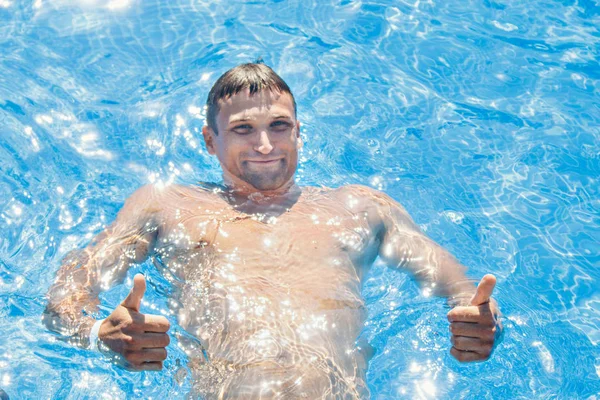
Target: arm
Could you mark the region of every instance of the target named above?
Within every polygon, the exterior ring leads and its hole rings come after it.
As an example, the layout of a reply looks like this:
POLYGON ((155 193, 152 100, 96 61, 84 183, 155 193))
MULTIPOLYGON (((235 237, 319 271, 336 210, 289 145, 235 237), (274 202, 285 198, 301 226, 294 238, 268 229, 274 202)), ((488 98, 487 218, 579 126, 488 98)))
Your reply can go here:
POLYGON ((464 299, 470 299, 475 292, 475 288, 468 280, 465 274, 467 268, 461 264, 446 250, 422 233, 403 207, 384 194, 378 193, 375 198, 381 223, 379 256, 389 266, 407 271, 414 275, 419 282, 434 294, 446 297, 452 302, 464 302, 464 299))
POLYGON ((82 251, 72 252, 65 258, 54 283, 47 292, 48 304, 42 319, 49 329, 70 338, 72 343, 84 347, 89 347, 89 333, 96 320, 91 316, 98 312, 99 293, 117 283, 122 282, 130 265, 144 261, 152 248, 156 233, 156 225, 154 219, 157 197, 156 189, 151 186, 144 186, 136 191, 126 202, 113 224, 100 234, 82 251))
POLYGON ((451 353, 457 360, 465 362, 485 360, 490 357, 497 335, 502 327, 496 322, 500 312, 496 303, 491 297, 496 281, 493 275, 485 275, 476 289, 465 276, 466 267, 461 264, 447 251, 423 234, 401 206, 385 195, 378 193, 374 196, 381 223, 381 243, 379 253, 382 260, 392 267, 408 270, 423 284, 427 285, 435 294, 448 297, 450 304, 456 306, 447 314, 450 325, 452 346, 451 353))

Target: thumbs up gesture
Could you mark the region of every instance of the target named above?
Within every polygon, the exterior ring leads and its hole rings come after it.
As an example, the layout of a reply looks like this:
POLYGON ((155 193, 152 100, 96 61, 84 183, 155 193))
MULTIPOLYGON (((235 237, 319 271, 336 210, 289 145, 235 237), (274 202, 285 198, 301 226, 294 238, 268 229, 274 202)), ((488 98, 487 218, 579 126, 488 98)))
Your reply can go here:
POLYGON ((478 286, 476 292, 467 306, 456 306, 447 315, 450 325, 452 348, 450 352, 456 359, 462 362, 482 361, 488 359, 491 354, 498 331, 501 327, 497 320, 499 313, 496 303, 491 297, 497 280, 494 275, 488 274, 483 277, 478 286))
POLYGON ((163 362, 167 356, 166 346, 168 346, 170 339, 167 333, 170 327, 168 320, 163 316, 144 314, 139 312, 142 299, 146 289, 146 282, 143 274, 137 274, 134 278, 134 285, 129 294, 101 325, 99 330, 98 337, 110 350, 121 355, 126 360, 128 369, 137 371, 148 370, 162 370, 163 362))

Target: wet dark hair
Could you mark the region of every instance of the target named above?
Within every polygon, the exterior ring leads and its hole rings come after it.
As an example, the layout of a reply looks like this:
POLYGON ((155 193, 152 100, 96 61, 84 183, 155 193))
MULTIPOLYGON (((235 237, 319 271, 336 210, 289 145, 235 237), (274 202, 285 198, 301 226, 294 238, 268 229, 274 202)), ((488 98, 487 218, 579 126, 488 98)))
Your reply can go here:
POLYGON ((230 97, 248 88, 251 96, 264 90, 269 90, 276 93, 288 93, 292 98, 294 109, 294 113, 296 113, 296 103, 293 95, 289 87, 281 77, 259 59, 254 63, 244 63, 229 70, 219 77, 211 89, 208 96, 206 104, 207 108, 207 125, 218 135, 216 119, 220 110, 219 101, 230 97))

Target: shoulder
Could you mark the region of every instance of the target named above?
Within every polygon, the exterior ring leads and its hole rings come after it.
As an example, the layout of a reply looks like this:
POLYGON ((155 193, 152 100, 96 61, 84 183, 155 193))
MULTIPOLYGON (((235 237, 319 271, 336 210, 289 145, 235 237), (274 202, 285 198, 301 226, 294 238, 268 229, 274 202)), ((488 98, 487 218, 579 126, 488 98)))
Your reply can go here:
POLYGON ((170 192, 174 190, 173 185, 146 184, 140 187, 133 192, 125 201, 125 205, 143 206, 147 206, 153 204, 160 205, 162 199, 166 196, 168 196, 170 192))
POLYGON ((126 222, 132 224, 140 224, 147 220, 161 211, 162 202, 160 200, 161 192, 157 186, 153 184, 147 184, 138 188, 130 195, 126 199, 117 217, 117 222, 126 222))
POLYGON ((138 188, 127 198, 126 202, 132 202, 130 201, 136 202, 146 198, 153 197, 157 195, 160 191, 157 185, 153 184, 147 184, 138 188))
POLYGON ((177 184, 164 185, 158 184, 147 184, 138 188, 129 196, 125 202, 124 208, 144 214, 155 214, 180 205, 183 200, 193 198, 198 201, 203 195, 196 187, 177 184))
POLYGON ((340 199, 355 212, 364 212, 381 222, 387 225, 391 223, 401 224, 409 226, 414 229, 415 225, 405 208, 397 201, 387 194, 378 190, 362 185, 348 185, 335 189, 340 199))
POLYGON ((210 205, 215 203, 215 194, 211 191, 193 185, 171 184, 167 185, 153 184, 147 184, 136 189, 126 200, 119 213, 119 218, 128 220, 132 223, 142 224, 151 221, 155 223, 162 223, 170 219, 175 215, 182 210, 187 210, 196 209, 199 207, 210 207, 210 205))
POLYGON ((354 214, 364 214, 373 223, 377 223, 381 222, 382 216, 383 203, 382 198, 387 195, 367 186, 353 184, 339 187, 332 190, 330 196, 344 208, 354 214))
POLYGON ((183 196, 206 197, 213 195, 213 191, 208 188, 194 185, 172 184, 165 185, 163 184, 155 184, 153 183, 144 185, 137 189, 130 197, 146 197, 157 198, 173 196, 183 196))
POLYGON ((392 204, 400 205, 388 195, 382 192, 367 186, 356 184, 352 184, 350 185, 346 185, 333 190, 334 193, 341 198, 361 204, 368 207, 373 207, 380 208, 378 207, 388 206, 392 204))

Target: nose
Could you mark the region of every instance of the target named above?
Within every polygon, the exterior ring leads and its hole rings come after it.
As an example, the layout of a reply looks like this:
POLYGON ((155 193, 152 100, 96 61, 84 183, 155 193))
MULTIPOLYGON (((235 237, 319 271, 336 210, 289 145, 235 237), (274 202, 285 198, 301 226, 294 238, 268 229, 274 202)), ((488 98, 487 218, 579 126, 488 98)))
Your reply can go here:
POLYGON ((258 142, 255 147, 254 150, 261 153, 265 155, 270 153, 273 149, 273 145, 272 145, 267 132, 264 130, 259 133, 259 138, 258 142))

